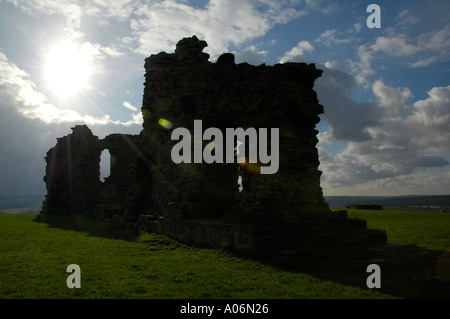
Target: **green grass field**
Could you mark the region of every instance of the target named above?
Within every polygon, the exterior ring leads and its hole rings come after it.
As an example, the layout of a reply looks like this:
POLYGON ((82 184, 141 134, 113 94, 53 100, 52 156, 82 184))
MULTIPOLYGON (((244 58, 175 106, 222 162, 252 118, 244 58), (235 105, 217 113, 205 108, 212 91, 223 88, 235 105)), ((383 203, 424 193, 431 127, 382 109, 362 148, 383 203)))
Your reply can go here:
POLYGON ((349 217, 365 219, 368 225, 368 228, 383 229, 387 231, 389 242, 397 244, 413 244, 426 247, 431 249, 444 250, 450 250, 450 213, 405 211, 389 210, 372 211, 368 210, 347 209, 349 217))
MULTIPOLYGON (((352 274, 351 281, 333 280, 340 277, 331 264, 329 278, 309 272, 282 269, 256 261, 238 257, 220 250, 189 247, 162 235, 142 233, 134 229, 125 229, 112 223, 88 221, 80 217, 70 221, 65 220, 59 221, 58 227, 51 227, 47 224, 35 222, 36 215, 0 215, 0 298, 153 298, 182 298, 195 299, 200 298, 317 299, 396 298, 405 296, 383 292, 378 289, 368 289, 365 285, 368 274, 363 271, 352 274), (71 264, 78 264, 81 270, 81 289, 69 289, 66 284, 67 276, 66 267, 71 264)), ((348 217, 366 218, 370 228, 383 228, 388 230, 389 241, 393 243, 419 245, 441 250, 450 250, 450 214, 383 211, 355 211, 351 210, 348 217)))

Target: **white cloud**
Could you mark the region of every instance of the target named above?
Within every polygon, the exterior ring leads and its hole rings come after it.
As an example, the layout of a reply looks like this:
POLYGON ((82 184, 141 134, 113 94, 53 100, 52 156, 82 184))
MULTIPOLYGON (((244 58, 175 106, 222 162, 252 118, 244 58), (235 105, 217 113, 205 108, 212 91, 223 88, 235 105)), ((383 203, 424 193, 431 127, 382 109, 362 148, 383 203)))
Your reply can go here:
POLYGON ((366 129, 376 124, 380 119, 381 114, 375 102, 369 102, 359 103, 351 99, 351 94, 358 84, 356 78, 350 74, 342 71, 337 68, 331 68, 317 64, 318 68, 324 70, 322 77, 316 80, 314 88, 317 93, 319 101, 324 107, 326 113, 322 116, 332 127, 333 136, 336 140, 353 141, 358 141, 367 140, 371 138, 366 129))
MULTIPOLYGON (((385 63, 379 67, 383 69, 389 68, 389 63, 394 63, 412 68, 421 68, 430 66, 437 63, 449 61, 450 43, 450 24, 447 24, 440 28, 435 30, 428 30, 422 33, 411 33, 411 25, 414 21, 410 20, 406 23, 402 24, 402 28, 386 28, 381 31, 383 35, 376 37, 373 42, 366 42, 359 45, 356 50, 359 60, 354 61, 351 57, 347 60, 351 71, 355 76, 359 84, 364 84, 366 89, 370 87, 370 78, 376 73, 372 63, 377 62, 385 63)), ((327 45, 339 44, 348 41, 349 44, 356 44, 361 43, 362 39, 353 37, 343 38, 336 37, 337 30, 327 30, 315 42, 327 45)), ((405 10, 399 14, 399 18, 409 16, 409 11, 405 10)), ((360 28, 356 23, 354 26, 358 32, 360 28)))
POLYGON ((23 10, 28 13, 38 12, 48 14, 46 15, 59 14, 67 17, 71 14, 80 12, 82 19, 84 15, 94 15, 102 17, 111 17, 116 18, 120 21, 127 20, 139 4, 139 1, 131 0, 104 0, 84 1, 62 0, 55 1, 53 0, 22 0, 20 1, 9 1, 23 10))
POLYGON ((325 15, 330 15, 332 14, 341 12, 341 8, 338 3, 339 2, 334 2, 323 8, 322 11, 325 15))
POLYGON ((182 3, 177 3, 173 1, 165 1, 152 4, 146 11, 142 10, 143 17, 131 21, 131 26, 139 40, 138 52, 147 56, 150 52, 172 51, 177 41, 181 38, 196 35, 200 38, 206 40, 209 45, 208 50, 214 55, 227 51, 227 47, 231 43, 238 45, 249 39, 261 36, 270 28, 270 21, 264 18, 262 14, 254 9, 249 1, 235 2, 215 0, 209 2, 205 9, 197 9, 182 3))
POLYGON ((375 43, 371 47, 372 50, 376 52, 381 51, 389 55, 400 57, 410 56, 416 53, 420 50, 417 46, 407 43, 407 36, 403 34, 391 37, 386 37, 382 36, 377 38, 375 43))
POLYGON ((362 45, 357 48, 357 53, 361 62, 354 62, 348 61, 352 63, 352 73, 356 74, 356 78, 359 84, 367 83, 369 76, 375 73, 371 66, 373 58, 373 53, 366 45, 362 45))
POLYGON ((303 2, 300 0, 281 0, 277 1, 267 0, 256 0, 252 2, 256 9, 262 11, 264 15, 268 20, 272 21, 272 24, 283 24, 288 22, 294 19, 308 14, 307 11, 295 9, 294 7, 299 5, 303 2))
POLYGON ((100 117, 96 117, 88 115, 84 115, 74 110, 66 109, 61 109, 50 103, 48 101, 45 95, 36 90, 36 85, 30 80, 30 76, 23 70, 18 67, 7 59, 6 55, 0 52, 0 93, 3 101, 14 101, 10 106, 3 104, 2 107, 15 107, 18 112, 25 117, 32 119, 38 119, 46 123, 75 122, 83 122, 89 124, 106 124, 133 125, 139 122, 139 118, 134 118, 127 122, 113 121, 106 115, 100 117))
MULTIPOLYGON (((163 51, 173 51, 175 45, 181 38, 196 35, 201 39, 206 40, 209 46, 205 51, 211 54, 213 59, 222 53, 227 51, 230 45, 239 46, 250 40, 263 36, 277 24, 284 24, 308 13, 294 7, 301 2, 295 1, 243 0, 238 2, 225 0, 210 0, 203 9, 189 5, 187 1, 159 0, 148 2, 144 2, 136 0, 106 0, 82 1, 75 4, 71 1, 37 1, 25 0, 19 3, 14 1, 15 5, 22 7, 29 13, 56 14, 66 17, 70 14, 68 8, 78 7, 80 11, 81 25, 90 18, 94 17, 101 29, 114 28, 115 22, 110 19, 116 19, 126 27, 132 35, 123 37, 128 39, 133 38, 133 47, 127 48, 141 54, 147 56, 151 53, 163 51)), ((119 56, 123 54, 120 44, 110 45, 102 44, 103 52, 112 56, 119 56)), ((74 29, 75 33, 82 34, 78 29, 74 29)))
POLYGON ((115 58, 125 56, 125 46, 121 42, 125 43, 131 39, 129 38, 119 39, 118 44, 102 45, 100 43, 87 41, 85 39, 85 34, 81 32, 76 29, 70 28, 65 28, 64 33, 69 42, 90 59, 102 59, 107 56, 115 58))
MULTIPOLYGON (((422 155, 415 150, 405 150, 397 148, 376 149, 376 143, 367 142, 365 143, 350 143, 348 147, 341 153, 334 155, 327 152, 322 148, 319 148, 319 154, 321 163, 320 168, 323 172, 322 179, 322 187, 327 190, 336 190, 342 193, 342 189, 348 189, 359 190, 365 186, 370 185, 370 191, 365 193, 374 195, 373 191, 380 191, 386 195, 391 193, 385 189, 379 189, 380 185, 380 181, 403 179, 407 176, 414 176, 418 173, 426 171, 429 169, 443 167, 450 163, 446 160, 439 156, 422 155)), ((419 190, 426 190, 427 185, 423 182, 420 186, 420 179, 417 179, 416 184, 412 189, 419 190)), ((439 194, 446 190, 441 184, 439 194)), ((402 189, 398 187, 395 191, 402 192, 402 189)))
POLYGON ((92 2, 87 2, 86 6, 86 10, 96 14, 100 14, 101 16, 108 17, 112 17, 116 18, 120 21, 124 21, 128 19, 136 8, 138 3, 137 1, 131 0, 95 0, 92 2))
POLYGON ((432 169, 445 167, 450 164, 444 155, 450 153, 450 86, 432 88, 428 93, 429 97, 407 105, 408 101, 413 96, 409 88, 393 88, 386 85, 379 79, 371 86, 377 100, 373 102, 358 103, 349 98, 349 94, 356 84, 353 77, 337 69, 325 69, 323 77, 317 81, 317 91, 320 103, 324 104, 325 108, 324 118, 330 126, 329 131, 319 134, 319 151, 324 189, 336 191, 341 194, 351 190, 360 194, 379 192, 389 195, 389 191, 378 188, 388 182, 392 189, 404 194, 411 193, 414 188, 408 188, 404 181, 409 180, 415 183, 415 189, 422 189, 428 193, 442 193, 443 189, 437 192, 436 188, 443 175, 448 182, 448 174, 432 175, 423 181, 414 174, 432 169), (334 155, 326 151, 322 146, 340 140, 348 141, 347 147, 341 152, 334 155))
POLYGON ((405 175, 397 176, 393 178, 389 178, 377 180, 376 183, 377 188, 385 190, 387 194, 394 192, 401 194, 433 195, 440 194, 447 195, 450 188, 450 173, 433 174, 405 175))
POLYGON ((327 30, 323 32, 320 36, 315 42, 319 42, 329 47, 330 47, 335 44, 350 43, 352 39, 348 38, 339 38, 336 36, 337 32, 338 31, 334 29, 332 30, 327 30))
POLYGON ((68 0, 53 1, 43 0, 27 0, 15 1, 17 0, 12 1, 6 0, 12 3, 20 8, 24 11, 31 14, 33 10, 40 12, 43 12, 47 14, 64 14, 69 12, 73 12, 74 1, 68 0))
POLYGON ((395 34, 395 29, 384 30, 387 36, 378 36, 373 44, 365 44, 359 47, 358 51, 361 61, 361 68, 365 67, 365 70, 371 70, 370 63, 374 58, 378 58, 389 57, 397 59, 401 63, 415 68, 420 67, 426 67, 438 62, 449 61, 450 57, 448 53, 450 49, 450 24, 448 24, 438 30, 427 31, 417 36, 412 36, 405 33, 399 34, 395 34))
POLYGON ((450 24, 448 24, 439 30, 430 31, 420 35, 417 40, 417 45, 420 49, 420 55, 418 60, 412 62, 412 67, 425 67, 437 62, 448 61, 450 60, 450 57, 448 53, 450 50, 450 24))
POLYGON ((130 25, 138 39, 139 45, 136 51, 147 56, 150 52, 173 51, 176 42, 181 38, 196 35, 207 42, 209 47, 204 50, 210 53, 213 58, 222 53, 228 51, 228 46, 232 44, 238 46, 250 40, 263 36, 276 24, 285 23, 303 15, 305 13, 276 3, 265 1, 256 2, 247 0, 237 2, 221 0, 212 0, 203 8, 195 8, 185 4, 167 0, 153 3, 135 12, 138 18, 130 20, 130 25))
POLYGON ((412 94, 408 87, 402 89, 398 88, 396 89, 385 85, 382 80, 376 80, 373 85, 372 89, 375 95, 379 101, 381 107, 383 107, 389 115, 400 114, 404 113, 406 103, 412 96, 412 94))
POLYGON ((419 19, 415 17, 410 14, 409 10, 404 10, 400 12, 394 20, 397 24, 398 25, 402 26, 403 25, 412 25, 416 24, 419 20, 419 19))
POLYGON ((387 117, 376 126, 371 127, 368 130, 374 138, 379 148, 382 146, 392 148, 407 150, 413 150, 419 153, 441 153, 450 152, 450 86, 445 87, 436 87, 428 91, 429 96, 427 99, 419 100, 408 106, 408 111, 401 116, 393 117, 387 117))
POLYGON ((359 33, 362 28, 363 28, 363 24, 360 22, 356 23, 353 25, 353 26, 357 34, 358 33, 359 33))
MULTIPOLYGON (((333 128, 331 126, 328 130, 328 131, 319 132, 317 136, 319 143, 317 144, 323 145, 328 144, 332 144, 337 141, 335 140, 333 132, 332 133, 333 128)), ((326 155, 324 152, 323 155, 326 155)))
POLYGON ((267 51, 258 51, 258 50, 255 45, 245 48, 241 53, 235 53, 235 62, 237 63, 241 63, 245 62, 250 64, 253 65, 260 65, 264 63, 266 63, 266 57, 267 51))
POLYGON ((322 182, 323 187, 327 189, 324 193, 326 196, 341 195, 345 194, 351 196, 365 196, 369 194, 373 196, 391 196, 414 195, 448 195, 448 189, 450 189, 450 173, 441 173, 439 174, 401 175, 393 177, 383 178, 369 181, 355 185, 339 185, 327 187, 328 182, 322 182))
POLYGON ((290 50, 285 53, 283 57, 281 57, 279 61, 280 63, 293 62, 303 62, 305 61, 304 52, 306 51, 310 52, 314 50, 314 47, 307 41, 300 41, 297 45, 290 50))

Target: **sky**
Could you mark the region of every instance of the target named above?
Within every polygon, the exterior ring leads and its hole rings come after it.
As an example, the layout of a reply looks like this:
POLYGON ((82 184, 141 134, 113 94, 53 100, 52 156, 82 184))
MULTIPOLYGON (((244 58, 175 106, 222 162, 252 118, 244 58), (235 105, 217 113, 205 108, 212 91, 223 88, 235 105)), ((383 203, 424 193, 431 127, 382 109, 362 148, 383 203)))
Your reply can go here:
POLYGON ((100 0, 88 1, 0 0, 0 195, 46 194, 44 181, 46 152, 56 144, 56 138, 69 134, 75 125, 86 124, 100 139, 111 133, 138 134, 142 129, 141 113, 145 57, 164 51, 172 54, 179 39, 195 35, 209 44, 204 50, 213 63, 221 53, 234 52, 237 63, 247 62, 254 65, 293 62, 315 63, 316 67, 324 71, 313 87, 325 112, 317 126, 319 142, 317 146, 322 174, 321 185, 325 196, 448 195, 450 189, 450 1, 411 1, 247 0, 212 0, 208 1, 172 0, 100 0), (378 5, 380 14, 367 9, 370 4, 378 5), (380 27, 370 27, 378 20, 380 27))

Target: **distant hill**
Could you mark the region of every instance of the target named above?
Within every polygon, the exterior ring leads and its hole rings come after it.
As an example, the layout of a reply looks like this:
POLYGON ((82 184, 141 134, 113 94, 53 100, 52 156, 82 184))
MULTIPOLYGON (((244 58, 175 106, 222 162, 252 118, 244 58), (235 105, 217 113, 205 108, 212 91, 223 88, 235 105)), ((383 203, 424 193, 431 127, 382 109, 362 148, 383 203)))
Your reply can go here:
POLYGON ((396 208, 419 207, 450 207, 450 195, 429 195, 425 196, 413 195, 408 196, 394 196, 390 197, 372 196, 325 196, 325 200, 330 204, 330 208, 340 208, 355 204, 372 204, 383 205, 384 208, 396 208))
MULTIPOLYGON (((438 195, 420 196, 412 195, 410 196, 394 196, 390 197, 374 196, 324 196, 331 208, 343 208, 349 205, 360 204, 372 204, 383 205, 384 208, 400 208, 415 207, 419 206, 424 207, 445 207, 450 208, 450 195, 438 195)), ((10 195, 8 196, 0 196, 0 211, 4 209, 27 208, 33 210, 39 210, 46 195, 10 195)))
POLYGON ((0 210, 5 209, 24 208, 35 209, 39 209, 42 205, 45 195, 9 195, 7 196, 0 196, 0 210))

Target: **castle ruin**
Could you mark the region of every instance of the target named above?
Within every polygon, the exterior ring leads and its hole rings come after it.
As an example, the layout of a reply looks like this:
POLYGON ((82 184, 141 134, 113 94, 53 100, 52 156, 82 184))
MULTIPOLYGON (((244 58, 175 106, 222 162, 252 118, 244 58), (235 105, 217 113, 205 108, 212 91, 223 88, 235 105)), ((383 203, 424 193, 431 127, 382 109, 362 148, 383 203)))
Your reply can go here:
POLYGON ((93 135, 86 125, 75 126, 72 133, 57 140, 57 144, 47 152, 45 178, 47 194, 42 207, 41 215, 85 214, 94 218, 114 218, 137 225, 147 231, 161 233, 190 244, 222 248, 255 256, 305 255, 339 247, 386 244, 386 231, 368 229, 365 220, 348 218, 345 211, 332 212, 325 201, 320 184, 319 158, 316 146, 318 132, 315 127, 323 110, 313 89, 314 81, 323 74, 314 64, 298 63, 253 66, 246 63, 236 64, 232 54, 224 53, 215 63, 209 62, 209 55, 202 51, 208 45, 194 36, 178 41, 175 52, 152 55, 145 60, 145 79, 142 109, 143 129, 139 135, 113 134, 101 139, 93 135), (204 128, 213 127, 225 132, 226 128, 279 128, 279 168, 276 174, 260 174, 261 163, 174 163, 171 158, 171 150, 177 142, 171 139, 171 132, 179 126, 194 132, 194 120, 202 120, 204 128), (111 172, 104 182, 100 181, 100 153, 107 148, 111 155, 111 172))

